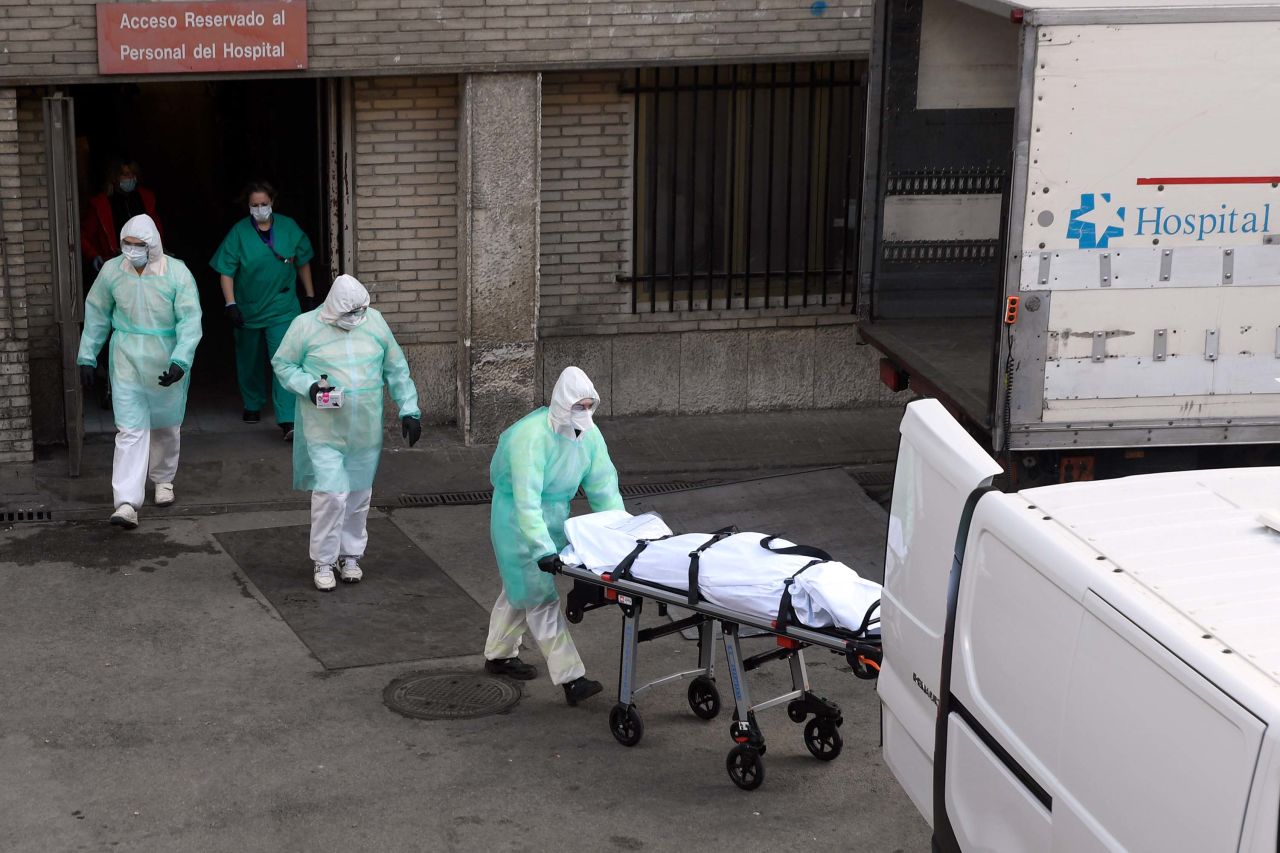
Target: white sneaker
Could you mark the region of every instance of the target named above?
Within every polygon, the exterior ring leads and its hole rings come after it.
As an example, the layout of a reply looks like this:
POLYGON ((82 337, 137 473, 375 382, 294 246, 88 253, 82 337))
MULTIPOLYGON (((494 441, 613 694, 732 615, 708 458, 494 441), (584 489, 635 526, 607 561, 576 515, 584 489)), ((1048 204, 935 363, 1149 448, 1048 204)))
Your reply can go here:
POLYGON ((121 504, 110 517, 110 524, 129 530, 134 529, 138 526, 138 517, 135 509, 129 504, 121 504))
POLYGON ((345 583, 357 583, 362 579, 363 573, 356 557, 342 557, 340 560, 340 578, 345 583))
POLYGON ((336 582, 334 574, 335 565, 329 564, 315 563, 313 569, 313 580, 316 588, 321 591, 332 591, 336 586, 336 582))
POLYGON ((155 485, 154 494, 154 503, 158 506, 167 506, 173 504, 175 500, 174 490, 172 483, 160 483, 155 485))

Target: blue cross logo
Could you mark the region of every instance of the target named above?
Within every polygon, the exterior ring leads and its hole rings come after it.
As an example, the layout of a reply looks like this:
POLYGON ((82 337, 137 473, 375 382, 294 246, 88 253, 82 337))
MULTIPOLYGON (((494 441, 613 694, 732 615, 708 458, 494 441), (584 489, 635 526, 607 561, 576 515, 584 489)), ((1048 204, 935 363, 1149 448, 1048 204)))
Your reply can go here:
POLYGON ((1118 238, 1124 236, 1124 223, 1126 208, 1112 203, 1112 195, 1108 193, 1082 193, 1080 199, 1080 207, 1072 210, 1067 232, 1067 238, 1076 240, 1080 249, 1108 248, 1110 238, 1118 238))

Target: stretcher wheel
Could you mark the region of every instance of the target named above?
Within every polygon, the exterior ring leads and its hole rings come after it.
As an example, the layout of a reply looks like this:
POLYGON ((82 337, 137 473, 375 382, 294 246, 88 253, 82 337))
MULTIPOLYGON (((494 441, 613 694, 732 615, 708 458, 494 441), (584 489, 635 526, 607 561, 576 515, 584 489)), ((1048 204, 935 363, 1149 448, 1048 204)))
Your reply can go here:
POLYGON ((726 769, 732 781, 740 788, 744 790, 753 790, 759 787, 764 781, 764 765, 759 751, 755 748, 748 745, 737 745, 730 750, 726 760, 726 769))
POLYGON ((799 724, 804 722, 808 714, 804 709, 799 702, 793 701, 787 705, 787 713, 792 722, 799 724))
POLYGON ((624 746, 631 747, 639 743, 643 735, 643 724, 640 716, 633 706, 624 706, 619 704, 614 706, 611 710, 609 718, 610 730, 617 741, 624 746))
POLYGON ((812 755, 820 760, 827 761, 833 760, 839 756, 843 747, 843 739, 836 724, 833 720, 815 718, 806 725, 804 731, 804 739, 805 745, 812 755))
POLYGON ((717 716, 721 708, 721 699, 714 681, 704 676, 695 679, 691 682, 688 692, 688 702, 694 714, 704 720, 711 720, 717 716))

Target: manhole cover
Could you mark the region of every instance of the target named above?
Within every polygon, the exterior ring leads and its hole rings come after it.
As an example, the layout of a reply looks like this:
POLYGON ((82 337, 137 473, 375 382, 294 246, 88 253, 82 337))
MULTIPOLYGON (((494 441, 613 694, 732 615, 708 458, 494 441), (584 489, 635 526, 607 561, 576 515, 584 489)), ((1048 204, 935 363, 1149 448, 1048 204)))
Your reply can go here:
POLYGON ((397 678, 384 689, 383 698, 386 705, 394 711, 408 717, 423 719, 459 719, 472 718, 504 712, 514 706, 521 697, 520 687, 505 679, 474 673, 447 672, 443 673, 413 672, 397 678))

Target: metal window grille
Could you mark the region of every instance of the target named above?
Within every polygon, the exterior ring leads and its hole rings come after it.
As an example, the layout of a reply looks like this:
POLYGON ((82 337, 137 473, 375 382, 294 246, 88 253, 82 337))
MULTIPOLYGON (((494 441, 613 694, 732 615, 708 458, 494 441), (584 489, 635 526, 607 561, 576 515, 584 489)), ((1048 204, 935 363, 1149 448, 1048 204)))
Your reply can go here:
POLYGON ((635 94, 632 284, 633 311, 640 312, 852 304, 855 300, 863 133, 865 113, 864 63, 850 61, 794 64, 638 69, 629 90, 635 94))

